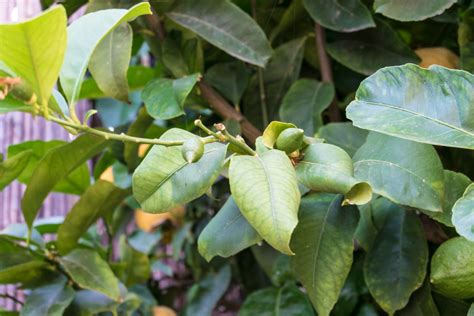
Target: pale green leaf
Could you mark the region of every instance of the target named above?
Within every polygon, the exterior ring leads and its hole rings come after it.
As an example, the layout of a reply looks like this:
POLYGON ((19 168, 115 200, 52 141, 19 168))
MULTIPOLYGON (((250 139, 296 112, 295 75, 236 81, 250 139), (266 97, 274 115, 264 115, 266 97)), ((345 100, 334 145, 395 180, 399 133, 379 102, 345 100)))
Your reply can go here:
POLYGON ((141 15, 147 14, 151 14, 149 3, 140 3, 128 10, 122 9, 114 9, 98 11, 84 15, 72 23, 68 28, 68 43, 64 63, 61 70, 60 79, 61 85, 70 104, 74 104, 78 99, 85 73, 92 55, 100 42, 118 26, 124 22, 130 21, 141 15))
POLYGON ((430 280, 435 290, 443 295, 454 298, 465 299, 474 297, 474 267, 472 263, 474 259, 474 243, 462 237, 456 237, 445 242, 437 249, 432 258, 431 263, 431 271, 430 280))
POLYGON ((421 286, 425 277, 428 260, 428 246, 424 234, 423 228, 420 221, 414 212, 407 211, 401 207, 388 214, 386 219, 365 259, 364 266, 364 273, 366 282, 370 292, 376 301, 385 311, 391 315, 396 311, 406 306, 412 293, 421 286))
POLYGON ((344 150, 352 157, 359 148, 365 143, 368 133, 367 131, 355 127, 349 122, 342 123, 330 123, 321 127, 318 132, 318 136, 324 139, 328 143, 338 146, 344 150))
POLYGON ((295 124, 277 121, 272 121, 265 129, 264 131, 261 139, 263 144, 268 148, 273 148, 280 133, 286 129, 291 128, 295 128, 296 126, 295 124))
POLYGON ((374 5, 374 10, 378 13, 382 14, 390 18, 400 21, 420 21, 440 14, 457 2, 456 0, 426 0, 408 1, 386 0, 375 0, 374 5))
POLYGON ((444 174, 441 162, 433 146, 413 142, 372 132, 368 136, 366 143, 358 150, 353 159, 355 178, 368 182, 375 193, 382 195, 396 203, 435 212, 442 212, 442 201, 444 193, 444 174))
MULTIPOLYGON (((133 177, 133 192, 135 197, 142 207, 143 211, 154 213, 160 213, 165 212, 174 207, 191 201, 206 193, 218 176, 223 167, 226 151, 226 146, 218 143, 205 144, 205 152, 202 158, 198 161, 194 163, 187 163, 182 156, 181 149, 182 146, 173 146, 169 147, 156 145, 151 149, 143 161, 134 172, 133 177)), ((170 129, 159 139, 168 140, 185 140, 196 136, 186 131, 177 129, 170 129)))
POLYGON ((95 222, 101 217, 114 210, 117 206, 126 196, 130 194, 129 190, 120 189, 108 181, 100 180, 88 188, 81 197, 78 202, 75 203, 62 224, 59 228, 57 238, 57 247, 61 254, 66 254, 76 247, 78 240, 88 229, 95 222))
POLYGON ((237 6, 228 0, 202 0, 198 2, 191 0, 178 0, 169 12, 166 13, 167 17, 182 26, 196 33, 212 44, 223 50, 229 54, 241 60, 264 68, 266 63, 272 54, 272 50, 264 33, 255 21, 237 6))
POLYGON ((7 95, 4 99, 0 99, 0 114, 5 114, 5 113, 18 111, 19 112, 33 112, 33 108, 32 105, 24 103, 24 102, 17 99, 9 95, 7 95))
POLYGON ((186 99, 200 78, 200 74, 195 74, 174 80, 165 78, 160 78, 149 82, 144 88, 141 96, 148 112, 153 118, 167 120, 185 114, 184 109, 184 104, 186 99))
POLYGON ((27 165, 32 155, 32 151, 30 149, 19 154, 4 161, 0 161, 0 191, 1 191, 21 174, 27 165))
POLYGON ((334 86, 330 83, 324 82, 320 82, 310 79, 298 79, 290 88, 283 99, 279 112, 281 120, 292 123, 304 130, 306 135, 311 136, 323 125, 322 114, 325 109, 330 105, 334 97, 335 93, 334 86))
POLYGON ((0 51, 0 61, 4 62, 15 74, 26 81, 36 95, 38 102, 44 106, 48 103, 53 88, 56 83, 64 57, 66 47, 67 35, 66 31, 67 21, 67 16, 65 10, 62 6, 58 6, 46 11, 37 17, 22 23, 0 25, 0 41, 2 44, 0 51))
POLYGON ((463 195, 454 205, 452 211, 453 216, 452 218, 452 222, 458 234, 470 241, 474 243, 474 183, 468 186, 463 195))
POLYGON ((356 100, 351 103, 347 109, 347 117, 352 120, 355 126, 419 142, 470 149, 474 149, 474 113, 471 109, 474 102, 474 96, 471 92, 474 86, 474 75, 464 71, 452 70, 438 66, 431 66, 428 70, 411 64, 397 67, 390 67, 379 70, 375 74, 363 81, 356 94, 356 100))
POLYGON ((296 254, 292 259, 293 266, 299 279, 305 288, 318 314, 322 316, 328 315, 336 303, 349 273, 352 264, 354 245, 353 240, 359 217, 358 209, 353 206, 341 207, 343 197, 328 194, 320 195, 316 194, 302 199, 299 214, 299 223, 292 237, 291 245, 296 254))
POLYGON ((59 259, 59 261, 70 278, 81 287, 99 292, 115 300, 120 299, 120 292, 118 279, 115 276, 107 263, 94 251, 85 249, 76 249, 66 256, 59 259))
POLYGON ((261 238, 258 234, 241 213, 232 196, 230 196, 227 201, 199 235, 198 244, 199 253, 209 262, 214 256, 229 257, 261 241, 261 238))
POLYGON ((375 27, 375 24, 367 7, 358 0, 304 0, 303 2, 306 9, 314 20, 326 28, 340 32, 352 32, 371 27, 375 27))
POLYGON ((231 160, 229 171, 230 188, 235 201, 244 216, 264 240, 276 249, 286 254, 294 254, 290 248, 290 241, 291 235, 298 222, 297 215, 300 200, 300 196, 295 172, 291 162, 284 152, 277 150, 270 150, 258 156, 234 156, 231 160))
POLYGON ((352 160, 346 152, 337 146, 323 143, 316 143, 308 146, 304 151, 304 157, 297 165, 296 170, 298 181, 312 190, 333 193, 340 193, 345 195, 344 204, 356 204, 361 205, 369 202, 372 197, 372 189, 368 183, 359 180, 354 177, 354 170, 352 160))
POLYGON ((128 92, 129 90, 127 76, 127 71, 130 63, 133 37, 133 33, 132 29, 128 23, 123 23, 114 29, 99 42, 90 59, 89 65, 89 69, 96 82, 100 88, 107 96, 126 102, 128 101, 128 92))

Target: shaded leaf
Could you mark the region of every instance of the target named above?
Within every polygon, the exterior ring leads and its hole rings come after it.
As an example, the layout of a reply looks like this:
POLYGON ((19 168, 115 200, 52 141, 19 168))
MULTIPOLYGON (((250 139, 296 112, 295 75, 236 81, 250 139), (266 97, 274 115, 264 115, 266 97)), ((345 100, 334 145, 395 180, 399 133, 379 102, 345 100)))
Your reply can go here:
POLYGON ((236 156, 232 157, 229 170, 229 177, 231 192, 236 203, 243 215, 259 234, 265 240, 274 248, 286 254, 294 254, 290 248, 290 241, 291 235, 298 221, 297 214, 300 198, 295 171, 289 159, 284 152, 277 150, 270 150, 258 156, 236 156))
MULTIPOLYGON (((127 135, 138 137, 143 137, 149 127, 153 124, 154 120, 147 112, 145 107, 139 109, 137 116, 130 126, 127 131, 127 135)), ((139 164, 141 159, 139 153, 139 149, 142 144, 130 142, 126 142, 124 145, 124 159, 128 166, 130 170, 135 170, 139 164)))
POLYGON ((261 241, 261 238, 258 234, 241 213, 232 196, 230 196, 226 202, 218 212, 211 220, 199 235, 198 244, 199 253, 209 262, 216 255, 227 258, 261 241))
POLYGON ((370 133, 365 144, 357 151, 354 157, 354 172, 357 179, 364 180, 370 184, 374 192, 387 198, 396 203, 436 212, 442 212, 442 200, 444 193, 444 174, 441 162, 435 150, 432 146, 409 141, 376 133, 370 133))
POLYGON ((318 132, 318 136, 322 138, 327 142, 331 144, 335 145, 341 148, 347 152, 352 157, 358 149, 365 143, 368 133, 367 131, 355 127, 349 122, 345 122, 343 123, 330 123, 321 127, 318 132))
POLYGON ((346 112, 348 118, 352 120, 355 126, 415 141, 437 145, 474 149, 474 120, 470 109, 474 101, 474 95, 470 92, 474 85, 474 75, 458 70, 451 70, 438 66, 432 66, 427 70, 414 65, 405 65, 397 67, 389 67, 378 71, 372 76, 363 81, 357 92, 355 101, 351 102, 346 112))
POLYGON ((299 223, 292 237, 291 245, 296 255, 292 259, 293 266, 299 279, 306 289, 309 297, 319 316, 328 315, 336 303, 343 287, 344 282, 348 275, 352 264, 354 245, 353 239, 359 217, 358 209, 353 206, 341 207, 343 196, 325 195, 312 195, 302 199, 299 214, 299 223))
POLYGON ((214 64, 208 69, 205 75, 205 80, 220 92, 220 93, 235 105, 239 104, 244 92, 248 85, 250 75, 248 70, 242 62, 235 61, 234 62, 214 64))
POLYGON ((458 1, 454 0, 419 0, 411 2, 411 1, 401 3, 400 1, 392 0, 375 0, 374 5, 374 10, 378 13, 382 14, 390 18, 400 21, 420 21, 440 14, 458 1))
POLYGON ((15 156, 3 161, 0 161, 0 191, 1 191, 21 174, 27 165, 32 155, 32 150, 26 150, 15 156))
POLYGON ((147 254, 136 250, 125 242, 125 239, 122 239, 121 242, 122 260, 125 265, 125 268, 121 277, 121 278, 126 286, 130 286, 136 284, 145 283, 151 276, 151 268, 149 259, 147 254))
POLYGON ((227 0, 202 0, 198 2, 191 0, 178 0, 172 8, 166 14, 170 19, 182 26, 196 33, 212 44, 223 50, 229 54, 241 60, 258 66, 263 67, 271 56, 272 51, 265 34, 254 20, 233 3, 227 0))
POLYGON ((431 294, 431 290, 430 285, 428 280, 425 280, 423 286, 414 292, 411 297, 408 304, 401 310, 394 315, 401 316, 438 316, 440 315, 431 294))

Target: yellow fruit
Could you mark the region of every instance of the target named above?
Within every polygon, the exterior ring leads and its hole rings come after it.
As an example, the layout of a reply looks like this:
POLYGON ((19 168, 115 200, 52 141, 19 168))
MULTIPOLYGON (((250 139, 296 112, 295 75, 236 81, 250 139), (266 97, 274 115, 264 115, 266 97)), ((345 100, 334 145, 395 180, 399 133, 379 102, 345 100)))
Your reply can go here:
POLYGON ((177 315, 175 311, 172 309, 166 306, 155 306, 153 310, 153 315, 156 316, 175 316, 177 315))
POLYGON ((179 226, 181 225, 184 216, 185 210, 185 205, 181 205, 177 207, 170 210, 169 212, 157 214, 148 213, 144 212, 140 209, 135 209, 135 220, 137 227, 147 232, 151 232, 157 227, 163 223, 167 220, 170 220, 174 225, 179 226))
POLYGON ((459 69, 459 57, 454 53, 450 50, 444 47, 432 47, 428 48, 421 48, 414 51, 421 59, 419 66, 424 67, 422 68, 427 68, 432 65, 438 65, 453 69, 459 69))
POLYGON ((104 170, 100 177, 101 180, 105 180, 113 183, 114 182, 114 178, 113 171, 112 167, 108 167, 108 168, 104 170))
POLYGON ((142 158, 143 157, 144 157, 150 147, 150 144, 140 144, 139 147, 138 152, 138 156, 142 158))

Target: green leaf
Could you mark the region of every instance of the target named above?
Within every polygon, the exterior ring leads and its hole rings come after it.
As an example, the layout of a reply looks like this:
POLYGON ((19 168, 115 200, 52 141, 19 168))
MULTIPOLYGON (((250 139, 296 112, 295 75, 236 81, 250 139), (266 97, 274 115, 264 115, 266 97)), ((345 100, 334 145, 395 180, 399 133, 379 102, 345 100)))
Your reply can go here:
POLYGON ((370 292, 376 301, 385 311, 391 315, 396 311, 406 306, 409 300, 411 293, 421 286, 425 277, 428 260, 428 246, 424 234, 423 228, 420 221, 415 213, 399 208, 388 215, 384 225, 383 225, 366 257, 364 265, 364 273, 366 282, 370 292))
POLYGON ((352 32, 376 26, 367 7, 358 0, 304 0, 303 2, 306 9, 314 20, 326 28, 340 32, 352 32))
POLYGON ((293 128, 297 127, 294 124, 290 123, 283 122, 277 121, 272 121, 265 129, 262 136, 262 141, 264 145, 268 148, 273 148, 280 133, 289 128, 293 128))
POLYGON ((304 152, 304 158, 296 165, 296 173, 298 177, 298 181, 307 187, 313 190, 318 191, 344 194, 345 198, 342 204, 356 204, 361 205, 369 202, 372 197, 372 190, 369 184, 354 178, 354 170, 352 160, 346 152, 337 146, 323 143, 316 143, 308 146, 304 152))
POLYGON ((454 205, 452 211, 453 215, 452 222, 458 234, 472 242, 474 242, 474 184, 470 184, 467 188, 463 195, 454 205))
POLYGON ((107 312, 116 312, 118 307, 120 303, 98 292, 86 290, 80 290, 76 292, 75 296, 70 306, 65 312, 75 311, 70 313, 74 316, 85 316, 96 315, 100 313, 107 312))
POLYGON ((88 229, 95 222, 101 217, 114 210, 123 199, 130 194, 129 190, 124 190, 117 187, 108 181, 100 180, 88 188, 78 201, 74 205, 66 217, 63 223, 59 228, 57 238, 57 245, 58 249, 61 254, 66 254, 75 248, 79 239, 88 229))
POLYGON ((387 17, 400 21, 420 21, 440 14, 457 2, 456 0, 422 0, 403 2, 392 0, 375 0, 374 5, 374 10, 378 13, 382 14, 387 17))
POLYGON ((279 112, 280 118, 286 122, 290 122, 303 129, 306 135, 311 136, 323 125, 322 113, 331 103, 335 94, 334 86, 330 83, 324 82, 320 82, 310 79, 301 79, 293 83, 283 99, 279 112))
POLYGON ((306 22, 308 20, 307 17, 306 11, 303 4, 303 0, 294 0, 296 1, 291 1, 279 20, 275 22, 279 23, 271 30, 269 37, 270 42, 275 42, 275 40, 279 35, 283 35, 285 31, 291 32, 292 35, 296 35, 294 30, 298 27, 298 23, 302 21, 306 22))
POLYGON ((293 266, 298 277, 307 291, 309 297, 319 316, 328 315, 336 303, 349 273, 353 259, 354 244, 353 239, 360 214, 355 206, 341 207, 343 196, 326 195, 314 195, 303 198, 301 204, 299 212, 299 223, 292 237, 291 245, 296 254, 292 259, 293 266))
POLYGON ((182 26, 196 33, 214 45, 240 60, 262 67, 264 67, 273 52, 265 35, 265 34, 254 20, 233 3, 227 0, 202 0, 198 2, 191 0, 178 0, 170 11, 166 13, 167 17, 182 26))
POLYGON ((315 314, 307 298, 295 285, 289 284, 279 288, 272 287, 256 291, 249 295, 243 304, 239 312, 239 316, 252 316, 256 315, 263 316, 292 315, 300 315, 311 316, 315 314))
POLYGON ((190 289, 187 294, 187 304, 184 309, 183 316, 192 316, 197 315, 210 316, 216 305, 229 287, 231 279, 231 271, 230 266, 226 265, 217 271, 208 273, 205 277, 192 287, 190 289))
POLYGON ((0 41, 2 45, 0 52, 0 60, 4 62, 15 74, 25 80, 36 95, 39 104, 46 106, 51 95, 51 91, 56 83, 63 60, 66 46, 66 32, 67 18, 65 10, 62 6, 58 6, 46 11, 37 17, 22 23, 0 25, 0 41))
POLYGON ((366 75, 370 75, 379 69, 383 67, 408 63, 416 63, 420 60, 415 53, 401 40, 396 32, 387 24, 381 20, 377 20, 377 28, 371 29, 349 34, 340 34, 334 42, 327 44, 327 51, 330 56, 343 65, 356 72, 366 75))
POLYGON ((396 313, 397 316, 417 316, 421 315, 432 316, 439 316, 440 314, 431 294, 431 289, 428 280, 425 280, 423 286, 414 292, 411 297, 408 304, 403 309, 396 313))
POLYGON ((176 80, 161 78, 150 81, 144 88, 141 96, 148 112, 153 118, 167 120, 185 114, 184 109, 184 103, 189 94, 200 78, 200 74, 193 74, 176 80))
POLYGON ((39 162, 33 174, 21 201, 22 210, 27 224, 30 228, 45 198, 58 182, 63 179, 89 159, 101 152, 110 142, 102 137, 90 134, 85 134, 77 138, 72 142, 62 146, 49 150, 39 162))
MULTIPOLYGON (((154 120, 146 111, 145 107, 141 107, 138 112, 137 116, 130 126, 127 131, 127 135, 138 137, 143 137, 150 126, 153 124, 154 120)), ((140 143, 126 142, 124 145, 124 154, 123 152, 124 159, 128 166, 130 170, 135 170, 139 164, 141 160, 138 154, 140 143)))
POLYGON ((334 145, 338 146, 344 150, 352 157, 359 148, 365 143, 368 133, 367 131, 355 127, 349 122, 345 122, 343 123, 330 123, 321 127, 318 132, 318 136, 322 138, 327 142, 334 145))
POLYGON ((472 265, 474 258, 474 243, 462 237, 455 237, 445 242, 437 249, 432 258, 431 265, 431 271, 430 280, 435 290, 440 293, 449 297, 455 298, 466 299, 474 297, 474 289, 472 285, 474 281, 474 265, 472 265))
POLYGON ((80 92, 83 79, 90 60, 96 48, 103 39, 122 23, 132 20, 141 15, 152 14, 149 3, 141 3, 136 5, 129 10, 121 9, 112 9, 99 11, 87 14, 74 21, 68 28, 68 43, 64 63, 61 70, 60 79, 61 85, 69 103, 74 104, 77 100, 80 92))
POLYGON ((474 316, 474 303, 472 304, 471 305, 468 312, 467 316, 474 316))
POLYGON ((34 289, 27 298, 21 310, 20 316, 32 316, 39 315, 58 316, 62 316, 66 308, 70 304, 74 297, 75 292, 70 285, 67 284, 67 278, 62 276, 57 279, 53 280, 47 285, 34 289))
POLYGON ((94 251, 85 249, 76 249, 66 256, 59 259, 59 261, 70 278, 82 288, 99 292, 115 300, 120 299, 120 292, 118 279, 115 276, 107 263, 94 251))
POLYGON ((232 62, 215 64, 208 69, 205 75, 206 81, 219 91, 222 95, 232 102, 234 105, 238 105, 249 83, 249 72, 244 63, 237 61, 232 62))
MULTIPOLYGON (((203 156, 198 162, 190 164, 183 159, 181 152, 181 146, 174 146, 170 147, 155 145, 149 152, 143 161, 134 172, 133 177, 133 188, 134 196, 141 205, 142 209, 147 212, 156 213, 160 213, 168 211, 174 207, 191 201, 206 193, 216 179, 223 167, 226 151, 226 146, 218 143, 205 144, 205 152, 203 156)), ((164 133, 160 139, 165 140, 185 140, 196 136, 186 131, 177 129, 172 129, 164 133)))
POLYGON ((471 3, 467 10, 461 15, 461 21, 459 22, 458 35, 458 41, 460 57, 460 63, 461 69, 468 71, 472 73, 474 70, 474 7, 471 3))
POLYGON ((232 196, 230 196, 227 201, 199 235, 198 244, 199 253, 209 262, 214 256, 229 257, 261 241, 261 238, 258 234, 241 213, 232 196))
POLYGON ((352 120, 355 126, 419 142, 470 149, 474 149, 474 122, 472 118, 471 109, 474 102, 474 95, 470 92, 474 85, 474 75, 464 71, 447 69, 439 66, 432 66, 428 69, 421 68, 415 65, 406 65, 397 67, 389 67, 378 71, 372 76, 363 81, 356 94, 356 100, 351 103, 347 109, 347 117, 352 120))
POLYGON ((1 191, 21 174, 27 165, 32 155, 32 151, 30 149, 19 154, 4 161, 0 161, 0 191, 1 191))
POLYGON ((434 212, 424 211, 427 215, 441 223, 447 226, 452 227, 454 226, 452 222, 453 212, 453 207, 458 200, 463 196, 463 194, 467 188, 472 182, 468 177, 461 173, 457 173, 449 170, 444 170, 444 189, 445 187, 443 206, 443 212, 434 212))
POLYGON ((13 97, 9 95, 7 95, 4 99, 0 99, 0 114, 4 114, 10 112, 33 112, 33 108, 32 105, 24 103, 24 102, 13 97))
POLYGON ((368 136, 366 143, 358 150, 354 157, 354 172, 357 179, 367 181, 371 186, 374 192, 387 198, 396 203, 435 212, 442 212, 442 201, 444 193, 444 174, 441 162, 433 146, 413 142, 372 132, 368 136))
POLYGON ((277 150, 270 150, 258 156, 236 156, 232 157, 229 170, 229 178, 231 191, 235 201, 243 215, 263 239, 276 249, 286 254, 294 254, 290 248, 290 241, 291 235, 298 222, 297 215, 300 200, 300 196, 295 172, 291 162, 284 152, 277 150))
POLYGON ((133 37, 133 31, 129 24, 123 23, 114 29, 100 41, 90 58, 89 69, 96 82, 100 88, 107 96, 126 102, 128 101, 128 86, 127 71, 130 63, 133 37))
MULTIPOLYGON (((28 163, 18 178, 19 181, 25 184, 29 183, 36 168, 41 160, 46 154, 50 150, 66 145, 67 142, 58 140, 46 141, 29 141, 9 146, 8 149, 8 157, 15 157, 27 151, 32 153, 28 163)), ((86 163, 83 163, 63 179, 57 182, 53 188, 52 191, 79 195, 83 193, 90 184, 90 180, 89 169, 86 163)))
POLYGON ((136 250, 125 242, 124 238, 120 240, 121 242, 120 246, 122 254, 122 260, 125 265, 125 268, 121 277, 124 283, 127 287, 136 284, 144 283, 151 277, 152 273, 149 259, 147 254, 136 250))

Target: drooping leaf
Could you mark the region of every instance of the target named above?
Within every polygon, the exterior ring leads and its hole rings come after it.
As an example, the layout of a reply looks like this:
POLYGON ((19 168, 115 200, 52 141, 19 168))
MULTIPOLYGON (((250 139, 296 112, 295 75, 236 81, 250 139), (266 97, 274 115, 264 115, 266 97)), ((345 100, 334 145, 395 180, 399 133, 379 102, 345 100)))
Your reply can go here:
POLYGON ((295 285, 288 284, 279 288, 272 287, 256 291, 247 297, 242 306, 239 312, 239 316, 252 316, 256 315, 263 316, 292 315, 302 315, 313 316, 314 312, 307 298, 295 285))
POLYGON ((323 125, 322 117, 322 113, 331 103, 335 94, 333 84, 325 82, 320 82, 310 79, 301 79, 293 83, 283 99, 279 112, 281 120, 292 123, 304 130, 306 135, 311 136, 323 125))
POLYGON ((191 287, 187 294, 187 304, 184 309, 183 316, 190 316, 197 315, 210 316, 215 306, 230 285, 231 277, 231 271, 230 266, 226 265, 215 272, 211 272, 207 275, 198 283, 191 287))
POLYGON ((21 174, 27 165, 31 157, 33 151, 29 150, 21 153, 4 161, 0 161, 0 191, 1 191, 21 174))
POLYGON ((147 254, 136 250, 125 242, 125 239, 122 239, 121 242, 122 261, 125 265, 121 278, 124 284, 129 287, 135 284, 145 283, 149 279, 151 275, 151 268, 149 259, 147 254))
POLYGON ((216 255, 227 258, 261 241, 261 238, 252 226, 247 221, 240 211, 231 195, 227 201, 199 235, 198 244, 199 253, 209 262, 216 255))
POLYGON ((95 222, 101 217, 114 210, 117 206, 126 196, 130 194, 129 190, 120 189, 108 181, 100 180, 88 188, 81 197, 74 205, 66 217, 63 223, 59 228, 57 238, 57 247, 61 254, 66 254, 75 248, 79 239, 88 229, 95 222))
POLYGON ((115 276, 107 263, 94 251, 85 249, 77 249, 65 256, 60 258, 59 261, 70 278, 82 288, 99 292, 115 300, 120 299, 120 292, 118 279, 115 276))
POLYGON ((50 98, 52 89, 56 83, 63 60, 66 47, 66 35, 67 16, 64 7, 60 6, 55 7, 46 11, 37 17, 21 23, 0 25, 0 41, 2 45, 0 52, 0 61, 4 62, 16 75, 25 80, 36 95, 38 103, 46 106, 50 98))
POLYGON ((234 62, 215 64, 208 69, 205 75, 206 81, 218 90, 225 97, 235 105, 239 104, 244 92, 247 87, 249 80, 249 71, 242 62, 234 62))
POLYGON ((330 123, 321 127, 318 132, 318 136, 322 138, 327 142, 334 145, 338 146, 344 150, 352 157, 359 148, 365 143, 368 133, 367 131, 355 127, 349 122, 345 122, 343 123, 330 123))
MULTIPOLYGON (((143 211, 154 213, 160 213, 165 212, 179 205, 193 200, 206 193, 219 174, 224 163, 226 150, 226 146, 218 143, 205 144, 205 152, 203 156, 198 162, 192 163, 186 162, 182 156, 181 151, 181 146, 176 146, 168 147, 155 145, 135 171, 133 175, 133 191, 135 197, 142 207, 143 211)), ((159 139, 166 140, 185 140, 196 136, 183 130, 175 129, 170 129, 159 139)))
POLYGON ((363 81, 357 92, 355 101, 351 102, 346 112, 348 118, 352 120, 355 126, 419 142, 470 149, 474 149, 474 113, 470 110, 474 100, 474 95, 470 92, 474 85, 474 75, 464 71, 447 69, 439 66, 432 66, 427 70, 414 65, 405 65, 397 67, 390 67, 379 70, 375 74, 363 81))
POLYGON ((52 316, 62 316, 65 310, 74 298, 74 291, 71 286, 67 284, 67 278, 61 276, 56 279, 49 282, 49 284, 35 289, 28 296, 21 310, 20 315, 25 316, 45 315, 52 316))
POLYGON ((400 21, 420 21, 440 14, 458 1, 454 0, 422 0, 402 2, 394 0, 375 0, 374 5, 375 11, 388 17, 400 21))
POLYGON ((299 223, 292 237, 291 245, 296 255, 291 259, 298 278, 306 289, 307 293, 319 315, 328 315, 336 303, 352 264, 354 245, 353 239, 359 216, 357 208, 353 206, 341 207, 343 196, 325 195, 314 195, 303 198, 301 204, 299 212, 299 223))
POLYGON ((169 18, 180 25, 196 33, 212 44, 223 50, 229 54, 241 60, 262 67, 264 67, 271 55, 272 51, 265 34, 254 20, 233 3, 227 0, 202 0, 198 2, 191 0, 178 0, 166 15, 169 18))
POLYGON ((33 174, 21 201, 22 210, 26 223, 31 226, 44 200, 48 194, 61 179, 63 179, 89 159, 103 150, 109 143, 105 138, 91 134, 86 134, 79 137, 72 142, 48 151, 45 155, 39 162, 33 174))
POLYGON ((408 303, 402 310, 398 311, 395 315, 400 316, 425 316, 439 316, 440 314, 431 294, 431 290, 430 285, 428 280, 426 279, 422 287, 415 291, 412 295, 408 303))
POLYGON ((61 85, 69 103, 74 104, 77 100, 80 92, 83 79, 91 57, 99 43, 118 26, 124 22, 130 21, 141 15, 147 14, 151 14, 149 3, 140 3, 128 10, 122 9, 117 9, 103 10, 87 14, 74 21, 68 28, 68 43, 64 63, 61 70, 60 79, 61 85))
POLYGON ((444 295, 454 298, 465 299, 474 297, 474 289, 472 285, 474 281, 474 266, 471 264, 474 257, 474 243, 462 237, 455 237, 445 242, 437 249, 432 258, 431 263, 431 271, 430 280, 435 290, 444 295))
POLYGON ((317 191, 336 193, 340 193, 345 195, 344 204, 356 204, 361 205, 370 201, 372 197, 372 189, 368 183, 361 181, 354 177, 354 170, 352 160, 346 152, 337 146, 323 143, 316 143, 308 146, 304 151, 304 158, 300 161, 296 167, 296 173, 298 177, 298 181, 310 189, 317 191))
POLYGON ((444 193, 444 174, 441 162, 433 146, 413 142, 372 132, 368 136, 366 143, 357 151, 354 157, 354 173, 357 179, 367 181, 371 186, 374 192, 387 198, 396 203, 435 212, 442 212, 442 200, 444 193))
POLYGON ((415 53, 401 40, 396 32, 387 24, 381 20, 377 20, 377 27, 355 33, 339 35, 334 42, 327 44, 327 51, 329 55, 337 61, 353 71, 366 75, 370 75, 379 69, 383 67, 408 63, 416 63, 420 60, 415 53))
POLYGON ((370 292, 376 301, 387 313, 391 314, 407 305, 411 294, 413 292, 421 286, 425 277, 428 260, 428 246, 426 241, 421 223, 415 213, 399 208, 388 215, 373 244, 366 257, 364 265, 364 273, 366 282, 370 292))
POLYGON ((97 84, 104 93, 108 96, 126 102, 128 101, 128 93, 129 89, 128 85, 127 72, 130 63, 133 37, 133 32, 131 28, 127 23, 123 23, 114 29, 99 42, 90 58, 89 69, 97 84))
POLYGON ((352 32, 371 27, 375 27, 375 24, 367 7, 358 0, 304 0, 303 2, 306 9, 314 20, 326 28, 340 32, 352 32))
MULTIPOLYGON (((24 168, 18 178, 19 181, 25 184, 29 183, 34 172, 38 164, 48 151, 67 144, 67 142, 58 140, 44 141, 36 140, 38 141, 28 141, 12 145, 8 147, 8 157, 14 157, 28 151, 32 153, 27 165, 24 168)), ((63 179, 57 182, 51 191, 73 194, 81 194, 86 190, 90 183, 89 169, 86 163, 83 163, 63 179)))
POLYGON ((277 150, 270 150, 258 156, 234 156, 231 160, 229 171, 229 178, 231 191, 237 205, 246 219, 255 229, 263 239, 276 249, 286 254, 294 254, 290 248, 290 241, 291 235, 298 222, 297 215, 300 199, 295 171, 289 159, 284 152, 277 150))
POLYGON ((142 98, 148 112, 153 118, 166 120, 185 114, 184 109, 184 104, 187 97, 195 85, 199 81, 200 75, 198 74, 194 74, 176 80, 161 78, 150 81, 145 87, 142 92, 142 98))
POLYGON ((468 186, 463 195, 454 205, 452 211, 453 216, 452 218, 452 222, 458 234, 463 237, 472 242, 474 242, 474 183, 468 186))
POLYGON ((70 315, 94 315, 105 312, 116 312, 118 307, 120 303, 99 292, 87 290, 80 290, 76 291, 74 299, 69 307, 66 311, 66 313, 72 311, 70 315))

